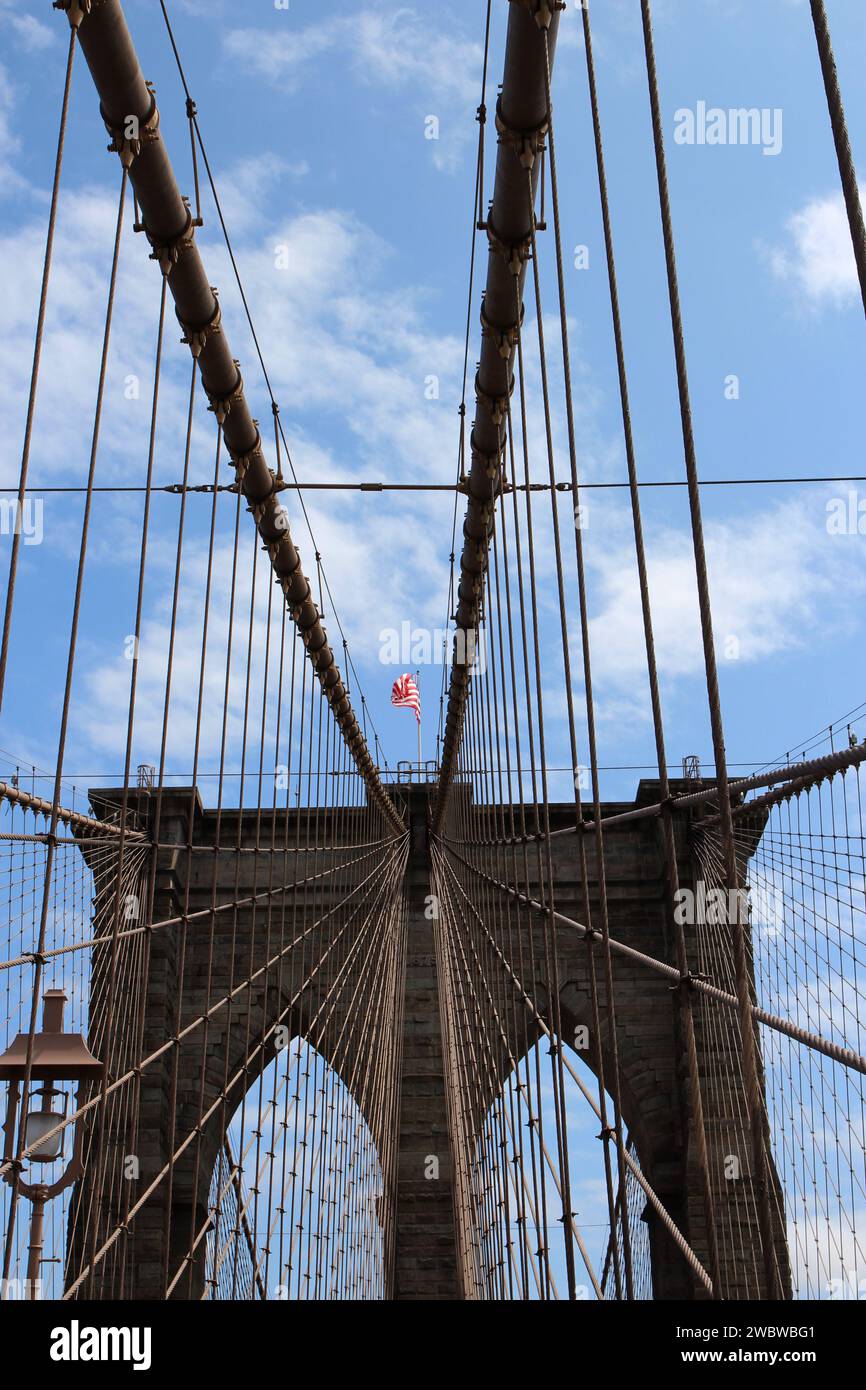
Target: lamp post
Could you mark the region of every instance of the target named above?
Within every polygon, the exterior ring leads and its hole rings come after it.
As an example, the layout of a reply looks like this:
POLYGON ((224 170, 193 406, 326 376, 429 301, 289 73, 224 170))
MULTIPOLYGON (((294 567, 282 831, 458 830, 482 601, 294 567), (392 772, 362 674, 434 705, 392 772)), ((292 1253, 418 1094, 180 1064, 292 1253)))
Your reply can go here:
MULTIPOLYGON (((32 1203, 27 1272, 29 1298, 34 1301, 42 1258, 45 1205, 79 1178, 83 1172, 83 1126, 74 1123, 70 1159, 60 1176, 52 1182, 25 1182, 21 1176, 21 1162, 16 1162, 15 1139, 22 1082, 41 1082, 28 1097, 28 1110, 24 1120, 24 1150, 30 1164, 50 1165, 63 1158, 67 1127, 61 1128, 68 1112, 70 1093, 62 1089, 61 1084, 101 1079, 105 1065, 92 1055, 82 1035, 63 1032, 63 1014, 68 995, 62 990, 46 990, 43 996, 43 1031, 34 1035, 29 1072, 27 1067, 28 1033, 19 1033, 9 1048, 0 1057, 0 1080, 9 1082, 5 1124, 4 1161, 11 1166, 1 1175, 32 1203)), ((74 1101, 77 1108, 80 1089, 74 1101)))

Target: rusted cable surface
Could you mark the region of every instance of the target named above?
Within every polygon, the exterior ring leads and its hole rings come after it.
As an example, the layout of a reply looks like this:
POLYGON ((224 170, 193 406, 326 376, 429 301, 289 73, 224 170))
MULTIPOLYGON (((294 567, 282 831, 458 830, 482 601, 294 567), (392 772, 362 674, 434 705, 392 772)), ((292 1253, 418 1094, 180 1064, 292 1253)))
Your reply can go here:
POLYGON ((52 264, 61 178, 77 32, 77 28, 72 24, 69 33, 68 48, 50 207, 42 274, 21 461, 18 488, 17 521, 13 535, 0 651, 0 708, 3 701, 22 528, 22 509, 28 485, 29 466, 49 287, 52 264))
MULTIPOLYGON (((515 319, 515 290, 511 264, 516 262, 519 304, 531 245, 532 219, 526 196, 527 169, 535 191, 540 171, 539 149, 545 134, 547 110, 544 37, 530 6, 510 2, 502 89, 497 105, 498 145, 493 199, 486 223, 490 242, 486 286, 482 304, 483 337, 476 386, 475 420, 471 437, 471 460, 455 616, 455 640, 442 747, 439 788, 433 819, 437 831, 442 828, 462 730, 476 644, 491 533, 501 481, 505 415, 513 386, 515 352, 522 308, 515 319)), ((560 14, 553 12, 547 34, 552 64, 560 14)))
MULTIPOLYGON (((62 807, 57 807, 57 819, 75 830, 99 836, 119 838, 121 831, 120 824, 102 820, 62 807)), ((53 803, 10 783, 0 782, 0 798, 10 803, 43 816, 51 816, 53 803)), ((130 839, 142 840, 147 838, 146 833, 127 827, 125 836, 130 839)))
MULTIPOLYGON (((680 887, 668 779, 664 725, 641 510, 638 472, 628 385, 628 375, 617 276, 612 223, 608 191, 588 0, 584 0, 582 11, 584 44, 590 97, 614 339, 627 464, 643 627, 662 811, 662 827, 669 909, 678 970, 685 977, 689 968, 685 933, 674 909, 680 887)), ((721 1283, 718 1246, 694 1019, 688 990, 679 994, 696 1147, 711 1274, 710 1291, 721 1297, 721 1283)), ((593 818, 603 823, 597 800, 593 818)))
POLYGON ((836 151, 858 277, 864 306, 866 311, 866 227, 853 155, 824 0, 810 0, 811 10, 836 151))

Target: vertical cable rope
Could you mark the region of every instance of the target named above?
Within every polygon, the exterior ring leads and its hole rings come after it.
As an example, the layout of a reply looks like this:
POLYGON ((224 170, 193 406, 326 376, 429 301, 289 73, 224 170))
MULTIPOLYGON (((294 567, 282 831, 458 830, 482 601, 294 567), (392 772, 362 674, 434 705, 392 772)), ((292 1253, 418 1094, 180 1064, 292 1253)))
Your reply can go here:
POLYGON ((845 202, 862 299, 866 311, 866 229, 856 172, 824 0, 810 0, 812 16, 845 202))
MULTIPOLYGON (((698 476, 672 218, 664 144, 659 87, 652 28, 650 0, 641 0, 647 73, 672 326, 700 614, 705 670, 728 891, 736 892, 739 884, 735 852, 729 787, 698 476)), ((778 1283, 769 1199, 765 1124, 758 1073, 743 925, 734 922, 731 932, 736 965, 736 979, 744 1073, 750 1118, 753 1169, 752 1178, 757 1194, 767 1295, 777 1297, 778 1283)))
POLYGON ((51 271, 60 186, 77 30, 71 26, 70 31, 50 207, 43 266, 21 462, 15 527, 12 542, 0 655, 0 708, 2 708, 22 526, 22 514, 27 485, 34 418, 41 360, 48 291, 51 271))

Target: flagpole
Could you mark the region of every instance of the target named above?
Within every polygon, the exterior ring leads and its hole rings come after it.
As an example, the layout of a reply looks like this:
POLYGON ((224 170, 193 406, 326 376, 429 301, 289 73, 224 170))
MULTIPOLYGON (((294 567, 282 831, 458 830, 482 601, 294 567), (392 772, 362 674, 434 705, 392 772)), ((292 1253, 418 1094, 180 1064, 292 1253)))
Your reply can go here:
MULTIPOLYGON (((420 785, 421 779, 421 767, 422 749, 421 728, 420 707, 419 709, 417 723, 418 749, 418 780, 420 785)), ((416 684, 418 688, 419 696, 419 706, 420 704, 420 671, 416 671, 416 684)))

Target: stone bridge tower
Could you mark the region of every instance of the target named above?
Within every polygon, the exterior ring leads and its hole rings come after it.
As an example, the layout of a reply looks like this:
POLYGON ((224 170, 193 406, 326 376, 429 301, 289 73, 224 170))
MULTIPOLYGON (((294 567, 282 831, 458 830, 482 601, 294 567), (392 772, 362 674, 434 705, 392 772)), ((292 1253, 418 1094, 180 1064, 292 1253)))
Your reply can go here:
MULTIPOLYGON (((387 1204, 390 1289, 396 1299, 456 1299, 467 1296, 464 1260, 460 1251, 434 927, 426 907, 432 893, 429 812, 430 787, 395 787, 409 826, 405 893, 402 993, 392 1009, 402 1057, 400 1086, 391 1113, 398 1132, 396 1187, 387 1204), (438 1179, 431 1182, 426 1165, 431 1154, 439 1158, 438 1179)), ((204 809, 194 788, 171 788, 162 792, 153 920, 189 917, 186 933, 174 928, 151 933, 143 1016, 143 1056, 158 1050, 207 1005, 207 979, 215 996, 265 962, 272 947, 255 907, 242 906, 217 918, 211 940, 209 906, 245 897, 255 855, 239 853, 272 835, 295 837, 308 811, 222 810, 216 849, 217 812, 204 809), (183 999, 179 1005, 177 983, 181 949, 185 950, 183 999), (194 853, 187 852, 191 800, 194 853)), ((623 1115, 643 1172, 702 1261, 707 1257, 676 998, 668 980, 620 957, 615 960, 616 1009, 623 1115)), ((227 1077, 238 1077, 228 1115, 275 1055, 271 1044, 248 1056, 287 1001, 265 968, 244 1007, 244 1023, 224 1009, 210 1025, 204 1078, 197 1049, 181 1049, 176 1087, 171 1086, 171 1048, 142 1075, 140 1095, 140 1185, 152 1181, 169 1159, 169 1135, 195 1128, 203 1093, 206 1114, 227 1077)), ((207 1118, 197 1141, 174 1166, 172 1184, 160 1184, 133 1222, 123 1297, 161 1298, 165 1265, 175 1266, 189 1248, 189 1233, 206 1223, 210 1181, 223 1141, 220 1109, 207 1118)), ((605 835, 610 930, 613 938, 673 964, 659 821, 651 817, 613 825, 605 835)), ((558 928, 563 1037, 590 1023, 586 946, 578 932, 558 928)), ((655 1299, 699 1298, 703 1292, 650 1206, 646 1208, 655 1299)), ((579 921, 583 902, 576 837, 566 834, 553 839, 556 910, 579 921)), ((735 1141, 738 1099, 732 1088, 704 1096, 706 1128, 713 1169, 735 1141)), ((330 1057, 301 1000, 291 1016, 291 1036, 304 1035, 346 1079, 353 1075, 349 1057, 330 1057)), ((687 811, 674 818, 681 883, 694 888, 697 873, 687 811)), ((719 1039, 708 1036, 697 1010, 699 1062, 737 1072, 737 1058, 719 1056, 719 1039)), ((205 1287, 204 1242, 193 1259, 192 1279, 181 1280, 173 1296, 201 1298, 205 1287)), ((78 1199, 101 1202, 104 1230, 117 1224, 119 1197, 87 1193, 94 1174, 85 1173, 78 1199)), ((758 1241, 747 1203, 732 1186, 720 1194, 751 1241, 758 1241)), ((722 1273, 732 1297, 748 1294, 746 1275, 731 1251, 722 1273)), ((314 852, 294 856, 293 876, 300 882, 316 868, 314 852)), ((573 825, 574 805, 551 806, 551 829, 573 825)), ((99 815, 121 800, 117 788, 90 793, 99 815)), ((141 824, 147 825, 153 801, 145 792, 129 792, 141 824)), ((658 783, 640 782, 635 805, 658 801, 658 783)), ((592 843, 587 844, 590 900, 598 896, 592 843)), ((780 1269, 788 1270, 787 1251, 780 1224, 777 1251, 780 1269)), ((277 884, 276 905, 292 898, 291 882, 277 884)), ((327 952, 327 933, 311 937, 310 951, 327 952)), ((309 908, 320 913, 330 891, 324 885, 309 908)), ((116 1297, 117 1287, 102 1286, 95 1296, 116 1297)), ((605 816, 630 808, 619 803, 604 806, 605 816)), ((125 1140, 119 1129, 108 1141, 120 1150, 125 1140)), ((515 1052, 526 1047, 526 1038, 509 1040, 515 1052)), ((319 823, 318 838, 327 843, 327 827, 319 823)), ((536 998, 544 1000, 543 982, 536 981, 536 998)), ((354 1095, 363 1114, 366 1096, 354 1095)))

